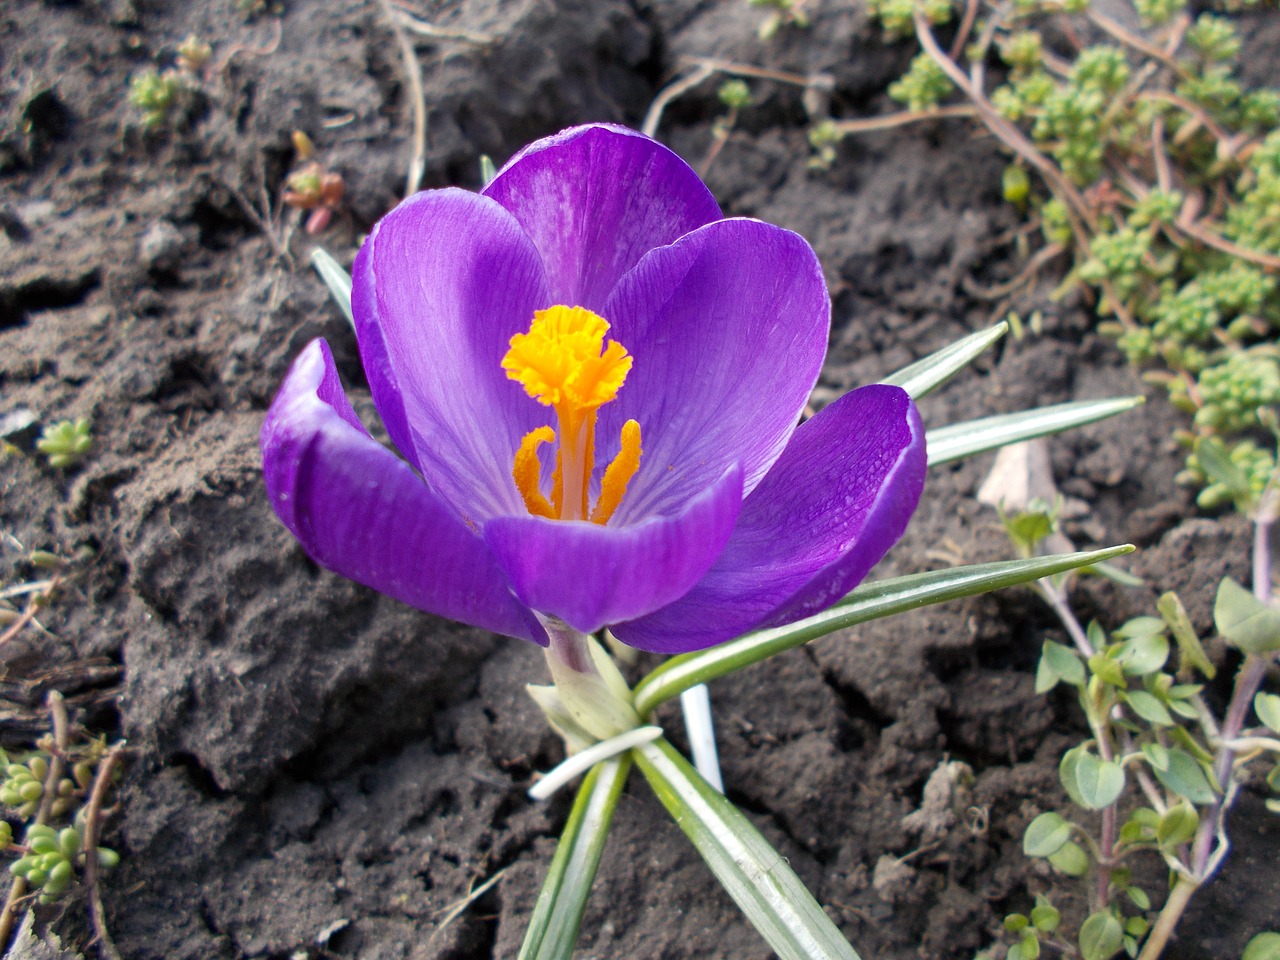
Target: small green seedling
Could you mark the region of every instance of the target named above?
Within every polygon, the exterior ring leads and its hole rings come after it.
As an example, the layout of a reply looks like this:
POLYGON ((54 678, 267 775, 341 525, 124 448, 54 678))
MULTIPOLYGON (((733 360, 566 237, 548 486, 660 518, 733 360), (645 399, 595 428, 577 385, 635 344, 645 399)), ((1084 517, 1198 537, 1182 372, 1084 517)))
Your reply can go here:
POLYGON ((89 453, 93 444, 89 421, 83 418, 58 421, 46 427, 36 445, 38 450, 46 455, 49 465, 56 469, 66 469, 78 463, 89 453))

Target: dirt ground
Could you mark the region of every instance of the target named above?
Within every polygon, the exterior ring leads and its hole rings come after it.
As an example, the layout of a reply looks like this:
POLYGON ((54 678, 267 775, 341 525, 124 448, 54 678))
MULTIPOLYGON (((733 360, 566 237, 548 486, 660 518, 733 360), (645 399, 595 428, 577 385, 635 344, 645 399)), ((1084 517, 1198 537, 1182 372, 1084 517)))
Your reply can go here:
MULTIPOLYGON (((4 746, 26 746, 43 726, 42 695, 61 688, 83 727, 129 738, 132 752, 108 839, 125 857, 104 888, 109 928, 125 960, 307 958, 471 960, 515 956, 568 800, 535 805, 523 791, 562 754, 522 686, 544 680, 539 650, 423 615, 314 567, 269 510, 256 441, 264 412, 292 358, 313 336, 327 336, 360 413, 373 418, 351 331, 306 263, 316 241, 348 264, 364 231, 402 196, 411 151, 412 94, 384 8, 373 0, 289 0, 249 22, 228 1, 7 0, 0 9, 0 220, 0 416, 30 410, 38 425, 73 416, 91 420, 95 449, 81 467, 60 473, 32 454, 0 458, 0 530, 28 549, 93 549, 96 559, 43 623, 1 649, 4 746), (166 130, 145 131, 125 94, 132 74, 171 63, 189 33, 214 45, 199 91, 166 130), (345 176, 346 206, 316 239, 279 202, 296 128, 310 133, 325 164, 345 176), (501 871, 501 879, 456 917, 450 907, 501 871)), ((1020 853, 1021 832, 1038 812, 1065 807, 1055 765, 1081 724, 1066 696, 1034 697, 1033 672, 1043 638, 1063 639, 1054 619, 1025 590, 925 610, 832 637, 713 686, 727 790, 790 861, 865 958, 966 959, 996 938, 1002 917, 1057 881, 1020 853), (927 837, 912 819, 931 773, 950 760, 970 764, 976 778, 953 824, 927 837)), ((817 404, 989 323, 997 306, 974 291, 1013 276, 1019 263, 1004 237, 1017 218, 999 197, 1000 160, 991 141, 953 120, 847 140, 831 170, 807 169, 806 114, 796 87, 753 80, 755 100, 706 174, 726 213, 759 217, 802 232, 821 255, 833 291, 835 324, 817 404)), ((575 123, 602 119, 636 125, 682 57, 715 57, 799 74, 830 73, 837 116, 874 114, 912 51, 880 40, 858 2, 812 2, 812 27, 758 39, 763 12, 739 0, 419 0, 409 6, 436 26, 486 35, 488 42, 416 37, 428 116, 425 186, 478 186, 481 153, 500 163, 525 142, 575 123)), ((1174 412, 1156 401, 1127 416, 1052 441, 1059 487, 1084 506, 1065 531, 1082 547, 1133 541, 1141 549, 1124 564, 1148 582, 1141 590, 1087 582, 1074 596, 1081 615, 1117 624, 1175 588, 1204 630, 1219 577, 1247 575, 1248 529, 1233 517, 1201 518, 1175 481, 1174 412)), ((770 956, 638 779, 626 796, 584 926, 582 958, 749 960, 770 956)), ((1049 277, 1032 298, 1045 311, 1044 334, 1003 344, 922 406, 928 424, 1144 389, 1076 301, 1048 302, 1049 277)), ((1182 960, 1236 957, 1248 936, 1275 922, 1277 826, 1248 794, 1231 826, 1238 846, 1168 954, 1182 960)), ((991 458, 932 470, 918 516, 877 577, 1010 556, 992 511, 974 500, 991 458)), ((669 106, 658 135, 697 166, 707 158, 719 105, 709 82, 669 106)), ((82 903, 39 915, 73 943, 85 943, 82 903)), ((30 574, 9 542, 0 553, 5 583, 30 574)), ((1256 51, 1277 50, 1275 22, 1246 31, 1256 51)), ((9 438, 30 451, 33 429, 9 438)), ((662 716, 682 744, 678 714, 662 716)))

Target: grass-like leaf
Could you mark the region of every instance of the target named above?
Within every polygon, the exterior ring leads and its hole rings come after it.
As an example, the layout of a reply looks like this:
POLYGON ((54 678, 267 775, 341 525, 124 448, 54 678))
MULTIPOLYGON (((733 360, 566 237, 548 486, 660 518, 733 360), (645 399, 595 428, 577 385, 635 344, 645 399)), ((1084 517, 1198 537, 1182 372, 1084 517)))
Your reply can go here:
POLYGON ((977 332, 959 340, 926 357, 907 366, 882 379, 882 383, 900 386, 914 399, 919 399, 943 384, 1007 333, 1009 328, 1008 321, 1001 321, 989 329, 977 332))
POLYGON ((624 755, 596 764, 588 773, 579 790, 530 920, 517 960, 571 960, 577 941, 580 924, 605 844, 614 813, 631 767, 631 755, 624 755))
POLYGON ((334 300, 354 329, 354 322, 351 302, 352 278, 336 259, 321 247, 315 247, 311 253, 311 264, 324 282, 334 300))
POLYGON ((661 739, 633 750, 636 763, 658 797, 741 910, 781 960, 861 960, 783 858, 732 803, 713 789, 666 740, 661 739))
POLYGON ((1132 552, 1133 546, 1125 545, 1104 549, 1021 560, 1003 561, 914 574, 862 585, 832 608, 792 624, 751 634, 708 649, 672 658, 649 674, 635 687, 634 700, 637 712, 644 718, 660 704, 699 683, 705 683, 822 636, 867 621, 938 603, 1025 583, 1132 552))
POLYGON ((1018 442, 1052 434, 1107 418, 1134 408, 1144 402, 1144 398, 1138 396, 1076 402, 1044 407, 1013 414, 990 417, 932 429, 927 432, 928 463, 931 467, 1018 442))

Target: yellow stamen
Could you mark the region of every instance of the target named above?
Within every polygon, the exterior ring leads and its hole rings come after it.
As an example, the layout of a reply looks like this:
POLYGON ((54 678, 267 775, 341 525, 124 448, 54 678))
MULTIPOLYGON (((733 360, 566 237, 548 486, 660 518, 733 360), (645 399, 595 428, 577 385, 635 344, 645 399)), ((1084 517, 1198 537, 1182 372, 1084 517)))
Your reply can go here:
POLYGON ((606 524, 620 503, 627 486, 639 467, 641 453, 641 433, 639 423, 632 419, 625 422, 621 430, 621 449, 607 468, 602 481, 601 492, 590 518, 595 523, 606 524))
POLYGON ((528 511, 531 515, 553 518, 559 515, 539 489, 541 466, 537 452, 538 447, 545 443, 554 442, 555 438, 553 430, 548 426, 542 426, 528 433, 523 439, 514 459, 513 470, 513 478, 528 511))
POLYGON ((524 437, 513 464, 513 477, 531 515, 606 523, 616 508, 640 461, 639 426, 630 420, 623 430, 623 450, 606 471, 599 503, 590 511, 589 485, 594 463, 594 436, 597 408, 616 398, 634 362, 622 344, 604 339, 610 325, 601 317, 585 308, 558 305, 536 312, 529 333, 515 334, 501 363, 509 378, 520 383, 530 397, 555 410, 558 422, 559 445, 550 502, 541 492, 537 447, 556 438, 550 427, 542 427, 524 437))

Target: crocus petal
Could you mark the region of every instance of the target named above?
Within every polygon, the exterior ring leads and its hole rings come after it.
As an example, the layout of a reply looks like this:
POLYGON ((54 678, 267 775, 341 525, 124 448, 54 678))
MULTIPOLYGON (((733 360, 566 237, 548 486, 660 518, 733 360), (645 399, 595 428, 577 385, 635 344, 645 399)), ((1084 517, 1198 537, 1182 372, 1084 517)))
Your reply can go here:
POLYGON ((274 509, 315 561, 326 568, 425 611, 512 636, 547 642, 533 615, 512 596, 503 575, 482 540, 403 462, 365 432, 341 389, 328 345, 317 339, 300 354, 267 415, 261 437, 266 485, 274 509))
POLYGON ((506 377, 500 364, 513 334, 527 329, 536 310, 549 305, 541 258, 515 219, 494 201, 456 188, 416 193, 376 224, 354 263, 352 305, 362 358, 376 405, 394 442, 455 509, 480 525, 491 515, 524 510, 511 477, 512 459, 524 434, 548 421, 548 413, 506 377))
POLYGON ((624 523, 656 513, 667 513, 716 480, 732 462, 742 466, 745 490, 750 493, 781 452, 795 428, 820 371, 828 340, 830 303, 820 264, 810 247, 798 234, 754 220, 734 219, 712 223, 648 254, 619 282, 603 313, 613 325, 610 335, 632 352, 635 364, 617 400, 600 409, 596 463, 608 463, 617 450, 622 422, 637 419, 644 438, 642 463, 615 517, 624 523))
POLYGON ((681 599, 650 616, 612 627, 619 640, 638 648, 666 653, 701 649, 761 627, 783 624, 820 611, 850 591, 900 537, 920 497, 926 465, 924 434, 916 407, 900 388, 874 384, 849 393, 800 427, 772 470, 747 500, 729 544, 706 576, 681 599))
POLYGON ((580 631, 593 632, 608 624, 637 617, 661 607, 680 597, 706 573, 727 542, 742 505, 741 473, 735 465, 675 515, 648 519, 626 527, 603 526, 583 521, 559 521, 527 516, 494 519, 484 527, 485 538, 521 601, 540 612, 556 616, 580 631))
POLYGON ((717 203, 697 175, 679 156, 658 142, 625 128, 600 124, 573 128, 530 145, 514 157, 482 192, 511 211, 544 257, 553 303, 583 306, 598 312, 618 279, 650 249, 672 242, 687 232, 722 217, 717 203))

